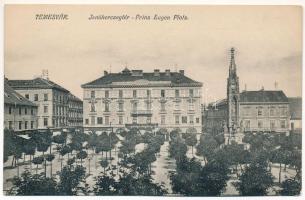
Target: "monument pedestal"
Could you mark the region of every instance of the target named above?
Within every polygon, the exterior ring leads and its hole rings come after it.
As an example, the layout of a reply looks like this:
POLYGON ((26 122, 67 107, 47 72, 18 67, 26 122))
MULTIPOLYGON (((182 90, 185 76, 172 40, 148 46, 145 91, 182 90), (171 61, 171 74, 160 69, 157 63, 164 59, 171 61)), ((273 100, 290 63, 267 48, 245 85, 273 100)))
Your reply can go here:
POLYGON ((244 135, 242 134, 244 133, 237 133, 233 134, 227 133, 228 134, 224 134, 225 141, 225 145, 230 145, 232 142, 233 141, 237 143, 238 144, 243 144, 242 140, 244 135))

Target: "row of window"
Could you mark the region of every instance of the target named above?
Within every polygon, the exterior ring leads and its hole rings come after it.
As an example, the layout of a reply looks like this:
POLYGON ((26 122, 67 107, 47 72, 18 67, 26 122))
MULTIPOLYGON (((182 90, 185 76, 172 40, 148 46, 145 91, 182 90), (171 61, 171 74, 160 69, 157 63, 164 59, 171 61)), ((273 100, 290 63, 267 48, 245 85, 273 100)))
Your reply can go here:
MULTIPOLYGON (((26 121, 23 121, 25 122, 21 121, 16 122, 18 123, 18 129, 21 130, 33 129, 35 128, 34 126, 35 122, 33 121, 28 121, 30 122, 26 121)), ((9 125, 9 129, 13 129, 13 121, 8 121, 9 125)))
MULTIPOLYGON (((65 102, 66 98, 64 96, 60 95, 54 95, 54 100, 57 101, 61 102, 65 102)), ((35 94, 33 95, 33 99, 30 99, 30 95, 29 94, 25 94, 25 98, 26 98, 33 101, 39 101, 39 94, 35 94)), ((43 96, 43 101, 47 101, 49 100, 49 96, 48 93, 44 93, 43 96)))
MULTIPOLYGON (((279 110, 279 114, 280 116, 284 116, 287 115, 287 108, 285 107, 280 107, 279 110)), ((246 116, 250 116, 251 114, 251 109, 250 107, 248 108, 243 108, 243 115, 246 116)), ((257 116, 264 116, 264 112, 262 111, 265 110, 261 107, 259 107, 255 110, 257 111, 257 116)), ((270 108, 269 111, 269 115, 272 116, 276 116, 277 114, 277 109, 275 108, 270 108)))
POLYGON ((58 106, 53 105, 53 111, 54 115, 65 115, 65 111, 68 110, 64 107, 58 106))
MULTIPOLYGON (((96 124, 100 125, 104 124, 107 125, 111 125, 110 122, 110 116, 100 117, 91 116, 91 125, 96 125, 96 124)), ((193 115, 189 115, 189 118, 186 116, 182 116, 181 119, 181 123, 180 121, 180 117, 179 115, 175 115, 175 124, 187 124, 189 119, 189 124, 194 124, 194 117, 193 115)), ((161 125, 165 125, 166 123, 166 117, 165 115, 161 115, 161 125)), ((118 116, 118 124, 121 125, 124 123, 123 118, 123 116, 118 116)), ((138 118, 137 117, 133 117, 132 120, 132 122, 136 124, 138 122, 138 118)), ((147 124, 151 124, 151 117, 146 117, 146 122, 147 124)), ((85 124, 88 125, 89 123, 89 118, 85 119, 85 124)), ((200 118, 197 117, 196 119, 196 123, 199 124, 200 122, 200 118)))
POLYGON ((67 96, 60 95, 56 94, 54 94, 54 99, 55 101, 59 101, 59 102, 63 103, 67 102, 67 96))
MULTIPOLYGON (((181 123, 180 121, 180 117, 179 115, 175 115, 175 124, 181 124, 179 123, 186 124, 188 123, 188 119, 187 116, 181 116, 181 123)), ((193 115, 189 115, 189 122, 190 124, 194 124, 194 117, 193 115)), ((196 121, 197 124, 200 123, 200 117, 199 119, 197 116, 196 121)), ((162 115, 161 117, 161 125, 162 123, 162 115)))
MULTIPOLYGON (((166 97, 166 91, 162 89, 161 91, 160 89, 160 95, 162 98, 166 97)), ((176 98, 180 97, 180 90, 176 89, 175 92, 175 96, 176 98)), ((110 94, 110 92, 111 91, 107 90, 106 89, 104 97, 107 98, 109 98, 110 94)), ((194 95, 194 91, 193 89, 189 89, 189 97, 193 97, 194 95)), ((151 90, 146 90, 146 95, 149 99, 151 96, 151 90)), ((137 98, 138 94, 137 95, 137 90, 133 90, 133 98, 137 98)), ((95 91, 91 91, 91 95, 90 96, 91 98, 95 98, 96 96, 96 95, 95 91)), ((123 90, 119 90, 119 98, 123 98, 124 94, 123 96, 123 90)))
MULTIPOLYGON (((20 115, 24 115, 22 114, 27 115, 29 114, 34 115, 35 113, 35 112, 33 108, 29 109, 25 107, 26 108, 19 107, 18 110, 18 114, 20 115)), ((13 107, 9 107, 8 109, 8 113, 11 114, 12 114, 13 110, 13 107)))
MULTIPOLYGON (((34 94, 33 99, 33 101, 39 101, 39 94, 34 94)), ((44 101, 48 101, 49 97, 48 99, 48 94, 43 94, 43 99, 44 101)), ((25 94, 25 98, 29 99, 30 100, 31 100, 29 96, 29 94, 25 94)))
MULTIPOLYGON (((118 105, 118 110, 119 112, 123 112, 124 110, 124 104, 123 102, 119 102, 118 105)), ((132 111, 135 112, 138 110, 138 103, 136 102, 135 101, 132 105, 132 111)), ((109 104, 111 104, 107 102, 105 103, 104 104, 104 112, 108 112, 110 111, 109 108, 110 107, 109 104)), ((165 102, 160 102, 160 109, 161 111, 165 111, 166 110, 166 106, 165 102)), ((92 112, 96 112, 96 107, 94 102, 91 102, 91 106, 90 111, 92 112)), ((150 102, 146 102, 146 110, 151 110, 152 108, 152 103, 150 102)), ((195 103, 191 102, 189 104, 189 110, 194 110, 194 104, 195 103)), ((180 105, 181 104, 177 103, 175 105, 175 110, 180 110, 180 105)))
MULTIPOLYGON (((245 120, 244 122, 244 126, 246 129, 250 129, 252 125, 251 126, 251 121, 249 120, 245 120)), ((264 125, 264 124, 263 120, 258 120, 257 123, 257 128, 267 128, 264 125)), ((287 125, 286 120, 280 120, 280 125, 279 127, 283 129, 283 128, 287 128, 287 125)), ((276 123, 276 121, 274 120, 270 120, 270 126, 268 126, 272 129, 273 129, 277 128, 276 123)))
MULTIPOLYGON (((59 119, 54 119, 52 120, 53 124, 54 127, 65 126, 66 124, 66 120, 64 117, 59 119)), ((44 118, 44 126, 46 126, 47 128, 48 124, 48 118, 44 118)), ((83 120, 78 119, 81 121, 83 120)))

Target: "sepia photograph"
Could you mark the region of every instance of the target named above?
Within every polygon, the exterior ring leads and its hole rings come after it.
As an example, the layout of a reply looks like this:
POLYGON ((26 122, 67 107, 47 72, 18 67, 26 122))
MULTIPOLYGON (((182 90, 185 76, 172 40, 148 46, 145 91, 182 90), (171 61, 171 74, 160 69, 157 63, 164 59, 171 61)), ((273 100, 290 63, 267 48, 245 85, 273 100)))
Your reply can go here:
POLYGON ((105 5, 15 4, 5 4, 4 9, 4 51, 3 88, 3 192, 4 196, 150 196, 200 197, 300 196, 302 192, 302 99, 303 7, 299 5, 185 5, 178 4, 162 5, 105 5))

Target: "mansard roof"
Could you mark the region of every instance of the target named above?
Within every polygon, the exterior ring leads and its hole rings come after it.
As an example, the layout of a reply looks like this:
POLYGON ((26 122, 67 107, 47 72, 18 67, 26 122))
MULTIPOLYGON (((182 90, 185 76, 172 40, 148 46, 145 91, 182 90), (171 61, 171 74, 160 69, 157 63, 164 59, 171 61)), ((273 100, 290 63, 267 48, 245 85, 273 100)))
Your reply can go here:
POLYGON ((288 103, 288 99, 284 92, 280 90, 275 91, 267 90, 261 90, 257 91, 244 91, 240 93, 240 102, 254 102, 266 103, 270 102, 279 103, 288 103))
POLYGON ((15 91, 8 85, 7 81, 5 81, 4 84, 4 103, 6 104, 17 105, 28 106, 37 107, 37 105, 33 103, 15 91))
POLYGON ((11 87, 17 90, 20 89, 56 89, 65 92, 69 92, 69 91, 54 82, 51 81, 47 79, 41 78, 34 78, 36 79, 24 80, 9 80, 8 83, 11 87))
POLYGON ((201 87, 202 83, 193 80, 187 77, 181 72, 161 72, 157 71, 149 73, 143 73, 142 70, 128 70, 126 67, 122 72, 118 73, 107 73, 103 76, 97 79, 82 85, 82 88, 109 87, 147 87, 148 85, 152 87, 155 86, 171 86, 175 87, 179 86, 183 87, 184 86, 194 86, 201 87))

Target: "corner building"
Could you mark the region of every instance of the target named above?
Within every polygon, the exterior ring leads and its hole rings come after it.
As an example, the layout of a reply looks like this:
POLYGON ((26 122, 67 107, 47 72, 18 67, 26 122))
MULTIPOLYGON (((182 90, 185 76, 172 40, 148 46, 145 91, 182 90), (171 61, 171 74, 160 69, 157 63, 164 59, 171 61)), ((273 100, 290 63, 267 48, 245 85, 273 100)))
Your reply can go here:
POLYGON ((41 78, 37 78, 29 80, 9 80, 8 83, 10 86, 25 98, 29 100, 33 103, 38 106, 37 116, 38 118, 38 129, 53 128, 61 128, 67 126, 68 110, 68 97, 69 91, 57 84, 47 79, 41 78))
POLYGON ((105 71, 104 76, 93 81, 82 85, 84 92, 83 97, 84 129, 90 129, 105 130, 121 128, 129 128, 134 127, 145 128, 149 127, 154 128, 164 128, 170 131, 178 128, 184 132, 189 129, 196 130, 198 134, 202 131, 201 116, 201 93, 202 83, 192 80, 184 75, 184 69, 177 72, 171 72, 168 70, 161 72, 157 69, 150 73, 145 73, 141 70, 130 70, 126 68, 121 73, 108 73, 105 71))

